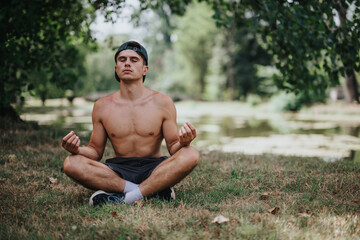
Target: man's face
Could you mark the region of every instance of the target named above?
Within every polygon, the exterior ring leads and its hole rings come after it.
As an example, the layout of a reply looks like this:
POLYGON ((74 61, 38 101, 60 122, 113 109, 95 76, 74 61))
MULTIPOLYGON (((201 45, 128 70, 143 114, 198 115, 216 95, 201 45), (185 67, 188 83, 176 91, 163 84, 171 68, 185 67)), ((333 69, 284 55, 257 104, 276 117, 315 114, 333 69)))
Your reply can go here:
POLYGON ((144 61, 142 57, 136 52, 132 50, 127 49, 120 52, 117 57, 116 60, 115 70, 120 80, 136 80, 141 79, 141 82, 142 81, 144 74, 145 76, 148 70, 148 66, 144 65, 144 61))

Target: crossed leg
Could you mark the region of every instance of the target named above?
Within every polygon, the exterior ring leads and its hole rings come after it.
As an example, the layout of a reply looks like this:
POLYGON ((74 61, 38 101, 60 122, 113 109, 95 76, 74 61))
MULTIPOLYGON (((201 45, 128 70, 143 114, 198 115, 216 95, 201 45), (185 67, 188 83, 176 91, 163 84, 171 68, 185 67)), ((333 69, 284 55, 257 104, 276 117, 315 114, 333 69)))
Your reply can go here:
MULTIPOLYGON (((173 186, 187 176, 197 165, 200 157, 196 149, 190 146, 181 149, 172 156, 165 160, 157 166, 149 177, 138 186, 143 196, 149 196, 155 193, 171 187, 173 186)), ((80 184, 90 189, 96 190, 100 189, 107 192, 123 192, 125 187, 125 180, 118 176, 117 174, 104 164, 87 158, 80 155, 70 155, 64 160, 63 169, 66 174, 80 184)))

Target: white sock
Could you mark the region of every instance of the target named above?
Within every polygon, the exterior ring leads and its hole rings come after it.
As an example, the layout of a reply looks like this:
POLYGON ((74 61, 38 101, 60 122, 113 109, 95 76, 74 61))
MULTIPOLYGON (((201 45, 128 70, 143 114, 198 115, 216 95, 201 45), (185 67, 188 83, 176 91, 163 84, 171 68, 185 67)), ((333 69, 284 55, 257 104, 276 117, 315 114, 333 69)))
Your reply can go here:
POLYGON ((124 191, 123 191, 125 194, 132 191, 133 190, 138 187, 138 184, 132 183, 134 182, 126 181, 124 191))
POLYGON ((139 187, 136 187, 135 189, 130 192, 126 193, 125 197, 124 202, 130 204, 134 203, 134 202, 143 198, 143 196, 140 191, 139 187))

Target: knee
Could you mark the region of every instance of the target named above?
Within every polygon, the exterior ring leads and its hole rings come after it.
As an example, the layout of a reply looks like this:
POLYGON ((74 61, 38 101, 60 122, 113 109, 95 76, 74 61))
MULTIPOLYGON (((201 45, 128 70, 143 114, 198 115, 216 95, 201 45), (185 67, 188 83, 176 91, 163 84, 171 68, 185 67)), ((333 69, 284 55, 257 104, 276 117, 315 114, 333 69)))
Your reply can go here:
POLYGON ((189 146, 184 148, 183 148, 185 152, 186 159, 188 164, 193 168, 197 166, 199 162, 200 156, 199 152, 193 147, 189 146))
POLYGON ((78 172, 77 169, 76 165, 74 163, 73 158, 76 156, 71 156, 73 155, 69 156, 68 156, 65 160, 63 164, 63 170, 65 174, 71 177, 75 176, 77 173, 78 172))

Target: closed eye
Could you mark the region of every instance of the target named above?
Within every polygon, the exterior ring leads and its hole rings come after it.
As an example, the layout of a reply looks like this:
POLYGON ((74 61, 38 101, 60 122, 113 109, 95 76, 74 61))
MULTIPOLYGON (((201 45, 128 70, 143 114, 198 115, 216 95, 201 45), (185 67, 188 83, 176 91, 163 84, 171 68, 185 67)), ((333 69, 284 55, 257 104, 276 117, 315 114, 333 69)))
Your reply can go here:
MULTIPOLYGON (((121 56, 117 59, 121 62, 126 62, 128 58, 126 57, 121 56)), ((137 57, 130 57, 130 61, 136 63, 134 62, 138 62, 140 59, 137 57)))

